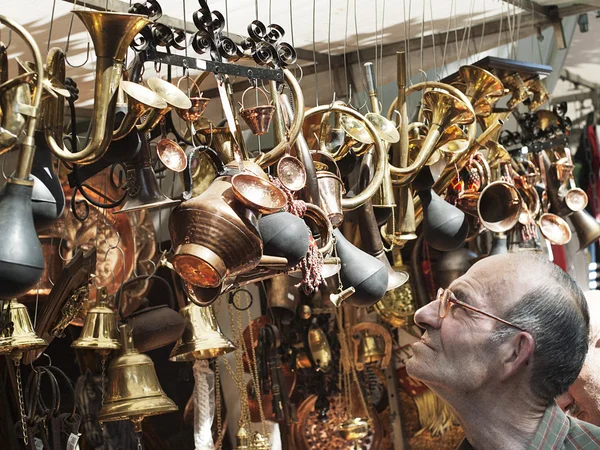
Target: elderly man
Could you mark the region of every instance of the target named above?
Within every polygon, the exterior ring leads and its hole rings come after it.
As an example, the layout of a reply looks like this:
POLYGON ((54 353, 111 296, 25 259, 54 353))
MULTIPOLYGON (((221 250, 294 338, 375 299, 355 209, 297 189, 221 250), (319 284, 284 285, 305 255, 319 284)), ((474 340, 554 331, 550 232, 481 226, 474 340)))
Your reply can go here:
POLYGON ((570 414, 580 419, 600 427, 600 291, 590 291, 585 294, 590 314, 590 320, 591 338, 588 353, 582 369, 577 379, 569 389, 568 393, 561 397, 559 404, 568 409, 570 414))
POLYGON ((458 449, 495 450, 543 449, 600 449, 600 428, 566 416, 555 403, 555 398, 567 391, 580 372, 588 347, 589 319, 587 306, 582 292, 571 278, 555 265, 535 255, 521 253, 488 257, 474 264, 466 274, 454 281, 447 290, 440 290, 437 299, 419 310, 415 316, 416 323, 425 330, 421 340, 413 345, 414 356, 407 362, 407 371, 413 377, 421 380, 449 404, 459 418, 467 437, 458 449))

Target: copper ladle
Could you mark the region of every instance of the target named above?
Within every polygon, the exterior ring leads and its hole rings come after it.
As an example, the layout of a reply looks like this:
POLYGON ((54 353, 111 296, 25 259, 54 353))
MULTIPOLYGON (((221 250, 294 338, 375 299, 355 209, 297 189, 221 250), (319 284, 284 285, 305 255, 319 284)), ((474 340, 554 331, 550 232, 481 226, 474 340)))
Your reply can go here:
POLYGON ((289 144, 286 148, 286 153, 279 161, 277 165, 277 176, 284 187, 291 191, 298 191, 305 187, 307 176, 303 163, 297 158, 289 154, 290 147, 289 144))
POLYGON ((157 155, 161 162, 169 169, 175 172, 183 172, 187 167, 187 159, 184 150, 175 142, 165 137, 162 137, 157 144, 157 155))
POLYGON ((245 172, 234 175, 231 180, 231 183, 234 194, 239 201, 247 207, 263 214, 268 214, 280 211, 284 209, 287 202, 287 198, 283 191, 268 181, 261 178, 253 174, 245 172))

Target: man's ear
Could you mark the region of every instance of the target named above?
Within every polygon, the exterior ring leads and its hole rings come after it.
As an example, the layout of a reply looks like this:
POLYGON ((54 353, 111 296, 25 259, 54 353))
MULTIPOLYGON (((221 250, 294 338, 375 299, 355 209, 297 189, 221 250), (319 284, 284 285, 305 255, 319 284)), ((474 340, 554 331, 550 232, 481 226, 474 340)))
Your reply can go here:
POLYGON ((505 351, 502 352, 502 372, 501 376, 502 380, 508 379, 521 369, 531 364, 535 347, 535 342, 531 334, 521 331, 510 338, 503 345, 505 351))

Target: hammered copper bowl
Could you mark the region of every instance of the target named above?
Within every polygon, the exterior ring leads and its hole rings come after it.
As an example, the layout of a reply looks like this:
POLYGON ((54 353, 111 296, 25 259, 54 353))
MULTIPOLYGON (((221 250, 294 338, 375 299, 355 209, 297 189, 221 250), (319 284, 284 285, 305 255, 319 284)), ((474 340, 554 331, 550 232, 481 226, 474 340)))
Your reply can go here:
POLYGON ((247 207, 264 214, 268 214, 283 210, 287 204, 287 199, 283 191, 271 183, 253 174, 247 173, 239 173, 232 177, 231 182, 233 191, 237 199, 247 207))
POLYGON ((539 220, 539 227, 543 236, 554 245, 564 245, 571 240, 572 234, 569 226, 565 220, 555 214, 549 213, 544 213, 539 220))

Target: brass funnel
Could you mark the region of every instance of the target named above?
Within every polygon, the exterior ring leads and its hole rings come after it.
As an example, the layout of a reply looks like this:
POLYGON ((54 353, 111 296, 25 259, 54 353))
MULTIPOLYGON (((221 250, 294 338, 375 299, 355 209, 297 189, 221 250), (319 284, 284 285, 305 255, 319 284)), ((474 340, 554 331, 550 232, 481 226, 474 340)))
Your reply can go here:
POLYGON ((399 141, 400 137, 399 133, 394 122, 390 121, 380 114, 374 113, 369 113, 364 116, 374 127, 379 136, 381 140, 387 143, 395 143, 399 141))
POLYGON ((597 220, 595 220, 593 216, 585 210, 581 210, 573 213, 569 217, 570 222, 571 220, 572 227, 578 237, 579 245, 579 251, 583 250, 600 238, 600 225, 597 220))
MULTIPOLYGON (((140 84, 127 81, 121 81, 120 86, 121 90, 127 95, 127 113, 120 124, 118 129, 113 132, 113 139, 118 140, 125 137, 136 125, 141 117, 148 114, 149 117, 157 112, 168 107, 166 101, 152 90, 140 84)), ((143 125, 138 125, 138 129, 142 129, 143 125)))

